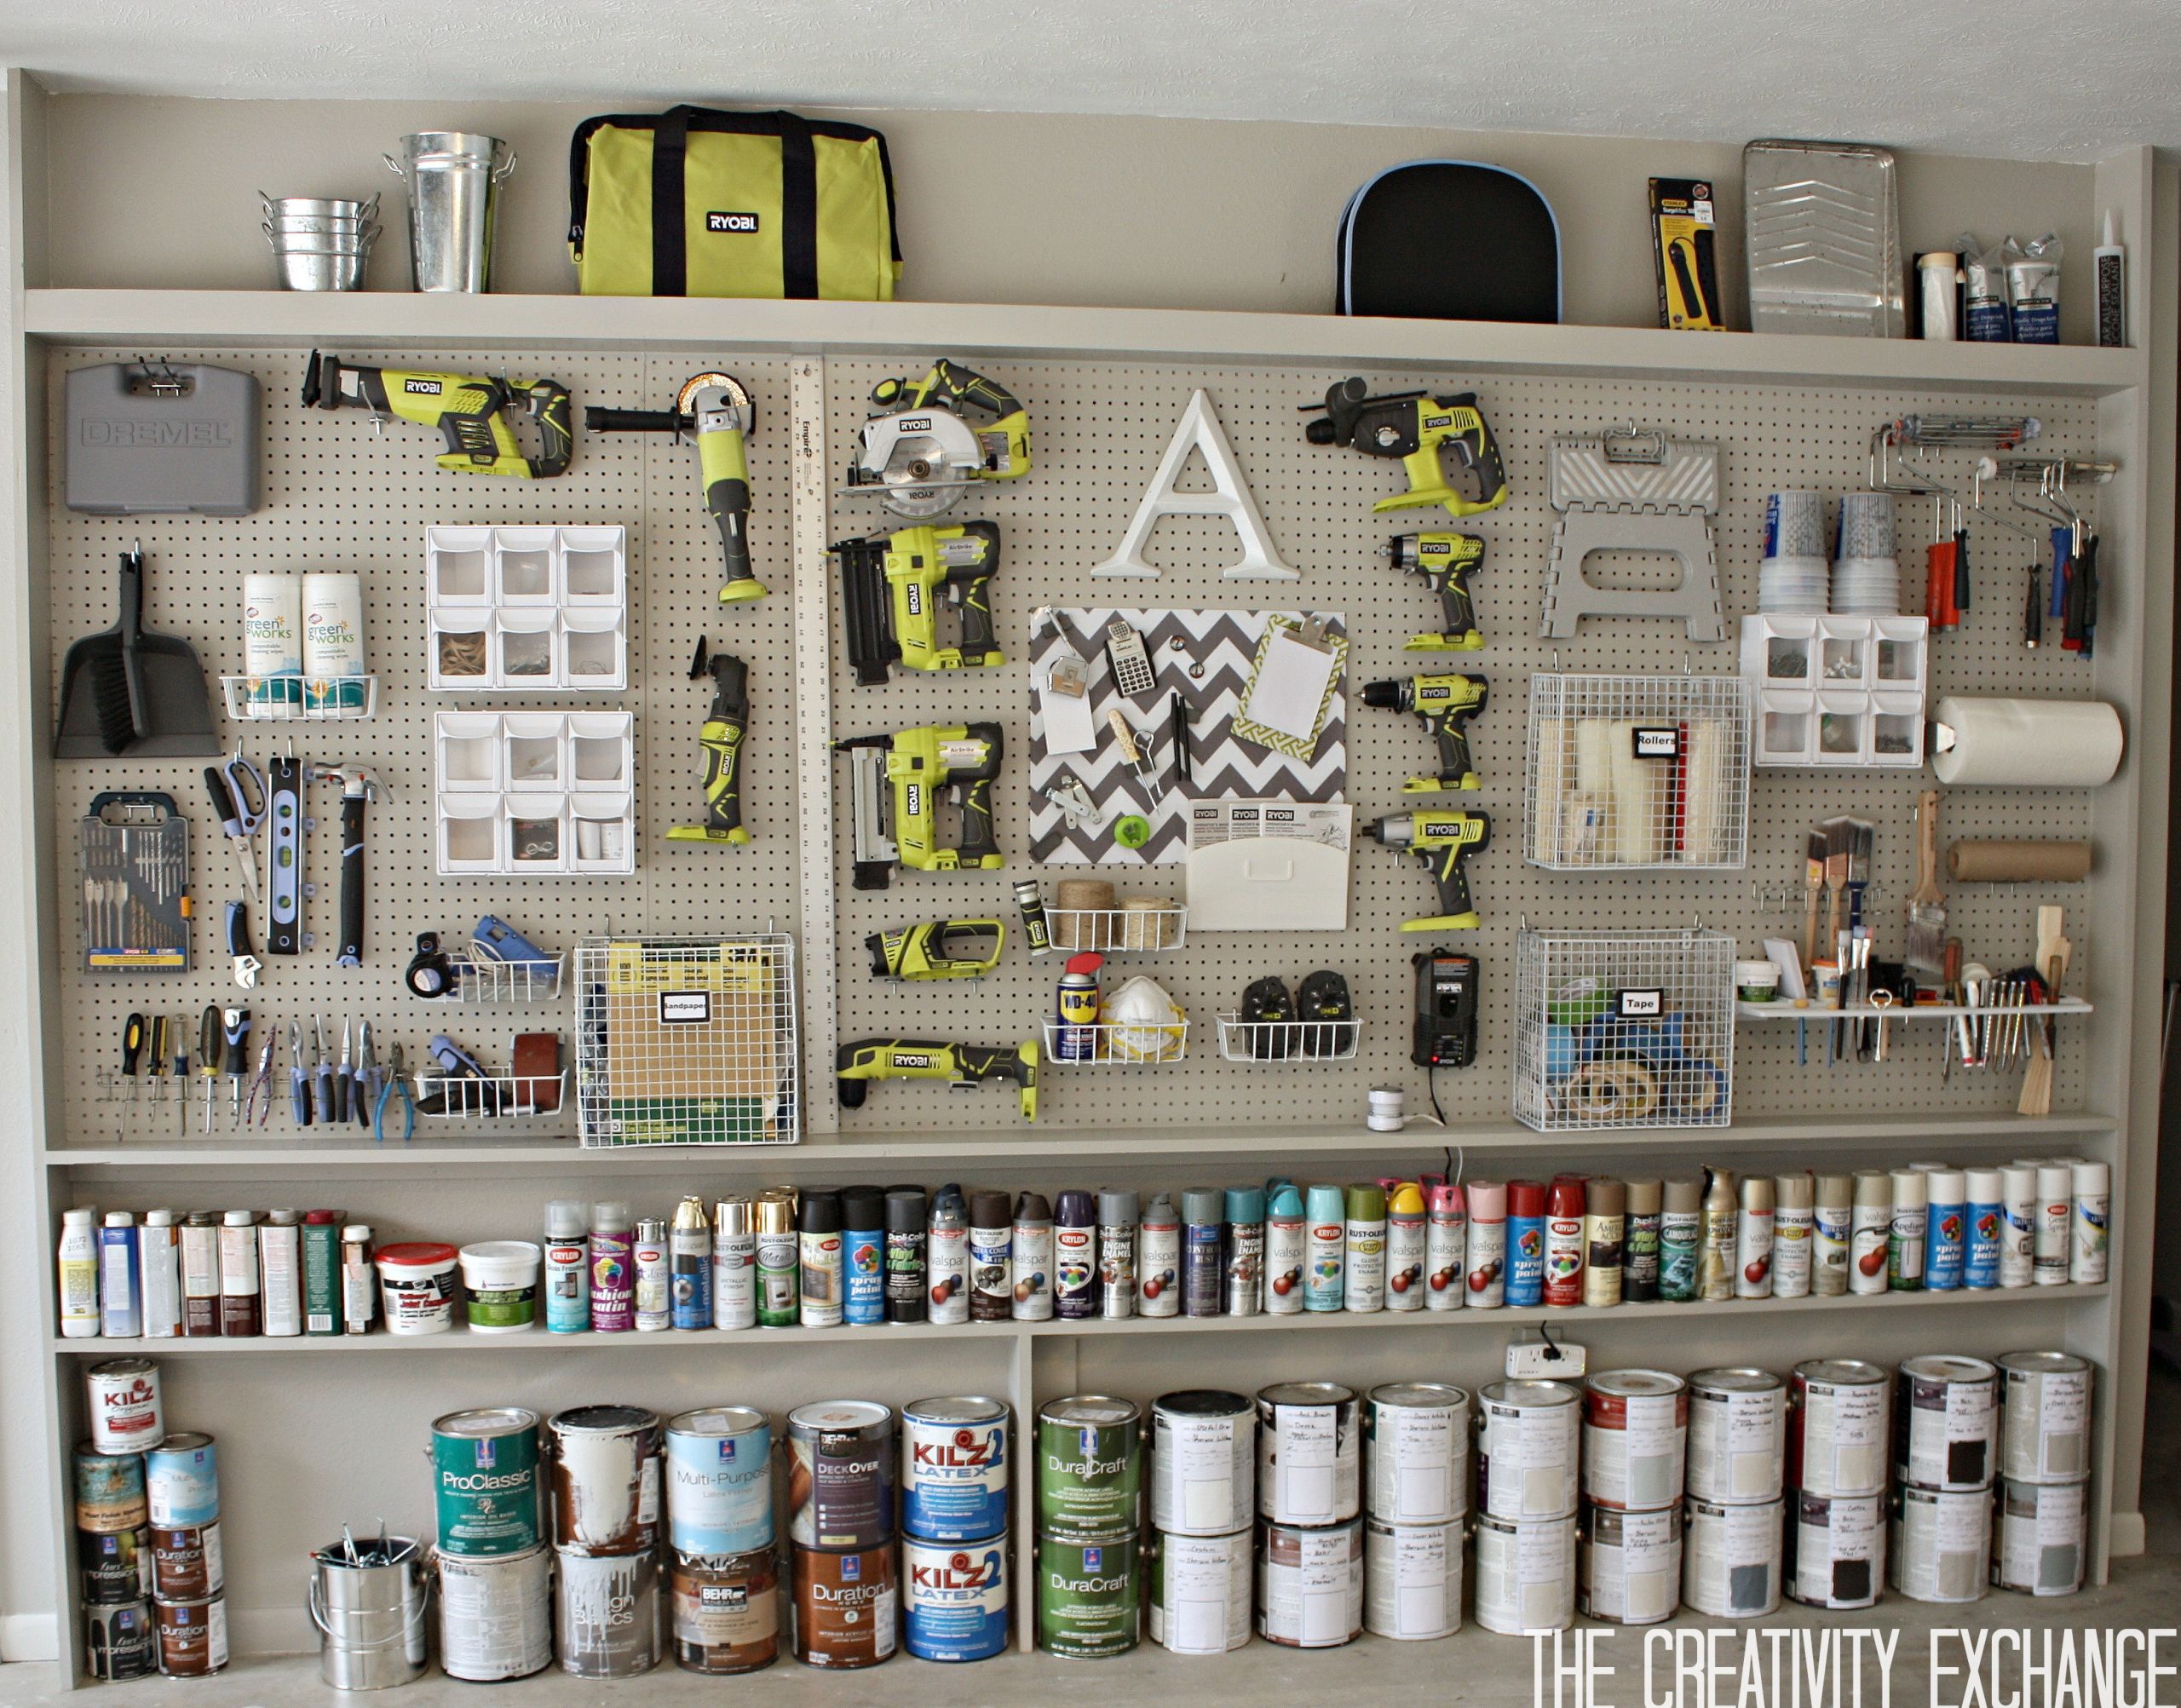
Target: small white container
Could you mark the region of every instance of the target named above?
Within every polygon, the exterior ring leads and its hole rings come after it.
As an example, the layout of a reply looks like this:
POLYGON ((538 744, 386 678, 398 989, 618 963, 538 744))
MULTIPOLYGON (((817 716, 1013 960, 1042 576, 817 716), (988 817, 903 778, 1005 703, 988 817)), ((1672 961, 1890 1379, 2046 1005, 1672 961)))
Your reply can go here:
POLYGON ((465 1245, 459 1253, 468 1326, 473 1333, 501 1334, 529 1331, 535 1325, 542 1251, 538 1245, 518 1241, 496 1241, 465 1245))
POLYGON ((455 1273, 458 1257, 455 1247, 435 1242, 411 1242, 387 1245, 376 1253, 375 1262, 380 1279, 384 1316, 389 1333, 419 1336, 451 1331, 454 1325, 455 1273))
POLYGON ((1765 960, 1738 960, 1735 964, 1735 996, 1740 1002, 1769 1003, 1775 1000, 1781 971, 1775 962, 1765 960))

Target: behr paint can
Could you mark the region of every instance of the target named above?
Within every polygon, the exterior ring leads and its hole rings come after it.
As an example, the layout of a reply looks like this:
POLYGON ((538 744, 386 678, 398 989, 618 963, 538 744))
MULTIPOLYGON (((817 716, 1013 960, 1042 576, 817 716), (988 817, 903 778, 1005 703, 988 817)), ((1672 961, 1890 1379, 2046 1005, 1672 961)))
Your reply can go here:
POLYGON ((189 1601, 154 1602, 154 1612, 158 1630, 159 1665, 162 1674, 176 1677, 208 1676, 226 1668, 229 1659, 226 1605, 223 1596, 189 1601))
POLYGON ((521 1553, 542 1542, 543 1485, 539 1472, 539 1420, 535 1413, 521 1407, 470 1410, 441 1416, 432 1424, 437 1546, 441 1554, 470 1557, 521 1553))
POLYGON ((1804 1490, 1788 1497, 1793 1509, 1787 1527, 1787 1594, 1799 1604, 1835 1610, 1866 1608, 1877 1603, 1885 1576, 1886 1519, 1885 1495, 1832 1495, 1804 1490))
POLYGON ((727 1556, 673 1552, 670 1570, 671 1649, 676 1664, 686 1671, 715 1676, 749 1673, 774 1664, 780 1652, 780 1602, 777 1560, 769 1543, 754 1550, 727 1556))
POLYGON ((1488 1630, 1510 1636, 1563 1630, 1572 1625, 1574 1610, 1576 1566, 1575 1516, 1514 1521, 1481 1511, 1475 1523, 1476 1561, 1475 1615, 1479 1625, 1488 1630))
POLYGON ((1154 1403, 1149 1521, 1157 1531, 1179 1537, 1225 1536, 1250 1528, 1256 1512, 1257 1413, 1252 1401, 1243 1395, 1218 1390, 1188 1390, 1163 1395, 1154 1403))
POLYGON ((895 1533, 895 1417, 890 1406, 864 1400, 828 1400, 803 1406, 789 1413, 788 1494, 791 1538, 802 1547, 855 1551, 882 1549, 895 1533))
POLYGON ((224 1564, 219 1523, 201 1526, 156 1528, 150 1532, 152 1594, 160 1601, 199 1600, 224 1592, 224 1564))
POLYGON ((556 1564, 555 1642, 561 1669, 573 1677, 615 1680, 637 1677, 658 1665, 662 1649, 659 1561, 655 1552, 615 1555, 585 1555, 561 1550, 556 1564))
POLYGON ((1994 1495, 1989 1580, 1994 1586, 2040 1596, 2070 1596, 2083 1587, 2087 1538, 2087 1481, 2049 1484, 2002 1477, 1994 1495))
POLYGON ((220 1509, 216 1443, 210 1435, 198 1432, 172 1434, 145 1456, 148 1518, 155 1528, 208 1524, 217 1520, 220 1509))
POLYGON ((1242 1527, 1227 1535, 1192 1535, 1156 1532, 1150 1551, 1149 1628, 1152 1639, 1175 1654, 1217 1655, 1245 1647, 1251 1636, 1254 1561, 1253 1534, 1246 1519, 1242 1527))
POLYGON ((1887 1487, 1891 1382, 1887 1371, 1874 1363, 1853 1359, 1816 1359, 1798 1364, 1791 1372, 1788 1399, 1787 1481, 1808 1495, 1864 1498, 1882 1496, 1887 1487))
POLYGON ((1057 1657, 1075 1659, 1102 1659, 1126 1653, 1138 1644, 1142 1578, 1138 1541, 1133 1532, 1125 1536, 1100 1539, 1040 1533, 1036 1543, 1039 1588, 1036 1638, 1039 1648, 1057 1657))
MULTIPOLYGON (((1481 1511, 1510 1521, 1573 1517, 1577 1507, 1580 1406, 1575 1389, 1557 1382, 1511 1379, 1488 1383, 1479 1393, 1478 1484, 1481 1511)), ((1569 1599, 1572 1606, 1573 1528, 1569 1532, 1569 1599)))
POLYGON ((1366 1510, 1372 1518, 1395 1524, 1437 1525, 1462 1518, 1468 1508, 1470 1406, 1468 1393, 1452 1384, 1423 1382, 1381 1384, 1368 1392, 1364 1418, 1363 1471, 1366 1510))
POLYGON ((107 1533, 137 1529, 148 1522, 144 1457, 136 1453, 105 1455, 86 1446, 76 1449, 73 1460, 74 1515, 77 1527, 84 1532, 107 1533))
POLYGON ((1360 1517, 1316 1527, 1269 1521, 1258 1526, 1257 1542, 1257 1626, 1259 1636, 1281 1646, 1308 1648, 1338 1647, 1354 1640, 1362 1630, 1365 1570, 1363 1527, 1360 1517))
POLYGON ((989 1659, 1005 1651, 1009 1628, 1008 1568, 1009 1538, 1004 1532, 976 1541, 935 1542, 904 1536, 901 1544, 903 1645, 910 1654, 926 1660, 961 1664, 989 1659))
POLYGON ((1584 1382, 1581 1492, 1586 1500, 1600 1507, 1650 1511, 1672 1504, 1683 1489, 1689 1403, 1687 1383, 1676 1375, 1647 1369, 1600 1372, 1584 1382))
POLYGON ((2089 1474, 2089 1432, 2093 1377, 2089 1363, 2078 1356, 2057 1351, 2005 1353, 1996 1360, 2005 1379, 1998 1470, 2001 1476, 2022 1482, 2072 1482, 2089 1474))
POLYGON ((1896 1591, 1914 1600, 1936 1603, 1964 1603, 1981 1600, 1986 1593, 1993 1497, 1988 1487, 1949 1492, 1925 1487, 1896 1487, 1891 1497, 1887 1548, 1890 1584, 1896 1591))
POLYGON ((113 1455, 142 1453, 158 1446, 166 1436, 157 1366, 148 1358, 128 1358, 108 1360, 89 1366, 85 1374, 87 1410, 89 1414, 91 1448, 95 1452, 113 1455))
POLYGON ((1050 1401, 1039 1409, 1038 1425, 1037 1524, 1040 1533, 1086 1539, 1135 1538, 1142 1515, 1142 1435, 1141 1407, 1129 1400, 1096 1395, 1071 1396, 1050 1401))
POLYGON ((1654 1510, 1626 1510, 1585 1501, 1577 1516, 1577 1608, 1585 1617, 1622 1625, 1649 1625, 1672 1616, 1679 1602, 1683 1572, 1683 1512, 1678 1504, 1654 1510))
POLYGON ((124 1603, 87 1606, 84 1610, 86 1672, 93 1678, 108 1682, 120 1682, 153 1676, 158 1671, 158 1646, 152 1610, 148 1602, 140 1599, 124 1603))
POLYGON ((877 1665, 891 1657, 897 1644, 899 1599, 893 1548, 890 1544, 869 1549, 834 1551, 796 1545, 791 1549, 794 1594, 792 1648, 796 1658, 808 1665, 830 1670, 853 1670, 877 1665))
POLYGON ((1402 1641, 1432 1640, 1453 1634, 1460 1630, 1464 1556, 1460 1521, 1392 1525, 1375 1517, 1366 1521, 1364 1628, 1378 1636, 1402 1641))
POLYGON ((436 1556, 440 1665, 450 1676, 470 1682, 492 1682, 531 1676, 550 1665, 553 1658, 552 1552, 542 1544, 521 1554, 481 1556, 436 1556))
POLYGON ((774 1540, 770 1429, 766 1414, 747 1406, 720 1406, 683 1412, 667 1420, 665 1438, 669 1545, 683 1555, 709 1559, 737 1557, 771 1547, 774 1540))
POLYGON ((89 1605, 111 1606, 141 1601, 153 1595, 154 1583, 152 1533, 146 1527, 129 1530, 78 1533, 77 1555, 82 1601, 89 1605))
POLYGON ((1778 1611, 1782 1590, 1784 1499, 1729 1505, 1692 1497, 1685 1503, 1682 1599, 1689 1607, 1714 1619, 1758 1618, 1778 1611))
POLYGON ((909 1535, 927 1541, 965 1543, 1006 1533, 1010 1517, 1009 1407, 1000 1400, 983 1396, 945 1396, 918 1400, 903 1407, 901 1434, 900 1504, 901 1529, 909 1535))
POLYGON ((1335 1383, 1290 1382, 1269 1385, 1257 1393, 1257 1512, 1262 1517, 1284 1526, 1322 1526, 1344 1523, 1360 1513, 1360 1407, 1353 1389, 1335 1383))
POLYGON ((1997 1370, 1982 1359, 1948 1354, 1925 1354, 1903 1360, 1899 1369, 1893 1408, 1896 1483, 1948 1492, 1987 1489, 1994 1470, 1997 1443, 1997 1370))
POLYGON ((1686 1486, 1689 1495, 1717 1504, 1764 1504, 1778 1500, 1783 1492, 1786 1430, 1786 1386, 1775 1373, 1754 1368, 1714 1368, 1690 1375, 1686 1486))
MULTIPOLYGON (((595 1405, 560 1412, 549 1421, 554 1497, 554 1544, 558 1552, 601 1556, 655 1555, 659 1539, 661 1430, 658 1414, 637 1406, 595 1405)), ((656 1578, 649 1587, 656 1613, 656 1578)))

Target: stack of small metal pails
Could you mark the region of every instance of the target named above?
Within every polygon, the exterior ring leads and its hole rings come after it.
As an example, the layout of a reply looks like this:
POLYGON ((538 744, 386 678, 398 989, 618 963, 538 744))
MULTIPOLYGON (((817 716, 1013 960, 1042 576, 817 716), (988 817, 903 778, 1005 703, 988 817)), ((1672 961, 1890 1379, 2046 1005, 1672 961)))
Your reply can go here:
POLYGON ((1764 1618, 1781 1605, 1787 1418, 1786 1384, 1773 1372, 1750 1366, 1698 1371, 1688 1378, 1689 1416, 1683 1550, 1683 1601, 1690 1608, 1713 1619, 1764 1618))
POLYGON ((376 220, 379 198, 375 194, 367 200, 293 197, 275 198, 259 192, 263 210, 262 227, 275 258, 278 285, 283 290, 315 291, 362 290, 371 248, 380 228, 376 220))
POLYGON ((919 1659, 959 1663, 987 1659, 1004 1652, 1010 1630, 1010 1409, 1001 1400, 984 1396, 939 1396, 912 1401, 902 1412, 900 1453, 900 1503, 904 1647, 919 1659))
POLYGON ((1891 1383, 1888 1372, 1877 1364, 1850 1359, 1817 1359, 1796 1365, 1790 1382, 1786 1593, 1799 1604, 1834 1610, 1869 1608, 1879 1599, 1885 1573, 1891 1383))
POLYGON ((897 1647, 900 1597, 895 1563, 895 1415, 890 1406, 873 1401, 839 1400, 808 1404, 788 1413, 789 1500, 794 1594, 793 1648, 797 1659, 832 1671, 867 1667, 888 1660, 897 1647))
POLYGON ((1479 1429, 1475 1613, 1479 1625, 1495 1633, 1515 1635, 1565 1629, 1574 1623, 1580 1405, 1576 1389, 1555 1381, 1511 1378, 1486 1384, 1478 1393, 1479 1429))
POLYGON ((507 1406, 442 1415, 432 1425, 441 1665, 452 1678, 489 1682, 530 1676, 550 1665, 553 1653, 550 1555, 544 1533, 544 1494, 538 1418, 528 1410, 507 1406))
POLYGON ((1093 1659, 1125 1653, 1138 1643, 1143 1573, 1141 1562, 1143 1450, 1142 1407, 1126 1399, 1096 1395, 1059 1398, 1040 1407, 1037 1422, 1037 1643, 1041 1649, 1061 1658, 1093 1659))
POLYGON ((1981 1600, 1985 1592, 1993 1489, 1998 1450, 1998 1371, 1985 1360, 1951 1354, 1924 1354, 1904 1360, 1896 1371, 1892 1399, 1895 1486, 1890 1499, 1888 1545, 1889 1583, 1893 1589, 1913 1600, 1944 1604, 1981 1600))
POLYGON ((1468 1512, 1470 1404, 1468 1393, 1458 1387, 1426 1381, 1379 1385, 1367 1396, 1364 1422, 1364 1485, 1367 1495, 1365 1627, 1374 1635, 1400 1640, 1428 1640, 1450 1636, 1460 1630, 1464 1580, 1463 1526, 1468 1512))
POLYGON ((2003 1383, 1998 1481, 1993 1504, 1990 1580, 1994 1586, 2039 1596, 2068 1596, 2081 1589, 2086 1567, 2092 1385, 2092 1369, 2086 1360, 2058 1350, 2003 1354, 1997 1361, 2003 1383))
POLYGON ((659 1416, 646 1408, 623 1405, 593 1405, 560 1412, 549 1421, 556 1563, 555 1636, 561 1670, 575 1677, 620 1680, 642 1675, 657 1665, 663 1647, 659 1559, 661 1531, 662 1430, 659 1416))
POLYGON ((676 1662, 688 1671, 730 1676, 760 1670, 778 1659, 780 1602, 773 1506, 772 1437, 765 1414, 746 1406, 722 1406, 685 1412, 668 1420, 665 1435, 670 1580, 670 1638, 676 1662))
POLYGON ((1257 1410, 1248 1395, 1203 1389, 1164 1394, 1153 1406, 1149 1624, 1152 1638, 1175 1654, 1217 1654, 1246 1646, 1251 1635, 1254 1530, 1257 1514, 1257 1410))
POLYGON ((1288 1382, 1267 1386, 1257 1393, 1258 1525, 1256 1548, 1257 1626, 1260 1636, 1283 1646, 1314 1648, 1339 1646, 1354 1640, 1362 1630, 1365 1567, 1360 1488, 1361 1406, 1352 1389, 1330 1382, 1288 1382))
POLYGON ((1670 1618, 1680 1600, 1689 1391, 1685 1381, 1669 1372, 1637 1369, 1597 1372, 1583 1383, 1582 1498, 1578 1515, 1578 1608, 1586 1617, 1619 1625, 1649 1625, 1670 1618))

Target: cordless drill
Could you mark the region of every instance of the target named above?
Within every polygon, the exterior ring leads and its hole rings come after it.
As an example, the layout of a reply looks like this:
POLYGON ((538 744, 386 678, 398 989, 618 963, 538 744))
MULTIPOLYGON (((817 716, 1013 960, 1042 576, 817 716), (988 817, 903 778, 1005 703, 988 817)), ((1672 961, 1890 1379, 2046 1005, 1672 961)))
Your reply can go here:
POLYGON ((1486 708, 1488 691, 1485 679, 1457 673, 1442 673, 1370 682, 1363 687, 1363 700, 1367 705, 1417 715, 1439 745, 1440 772, 1436 777, 1412 776, 1404 785, 1405 792, 1415 793, 1478 790, 1482 785, 1472 761, 1467 734, 1468 723, 1486 708))
POLYGON ((860 685, 886 682, 895 661, 918 671, 997 667, 1005 662, 997 646, 987 589, 998 564, 999 533, 990 521, 974 521, 950 526, 917 526, 831 546, 842 562, 849 658, 860 685), (938 646, 937 607, 942 597, 959 611, 962 644, 957 648, 938 646))
POLYGON ((993 835, 990 788, 999 770, 1003 749, 1003 727, 995 722, 950 727, 924 726, 886 734, 847 739, 835 743, 835 751, 849 753, 854 768, 855 888, 885 889, 895 864, 922 871, 998 869, 1005 864, 993 835), (938 793, 953 790, 961 815, 960 842, 943 847, 938 842, 938 793))
POLYGON ((1506 501, 1507 486, 1499 450, 1471 392, 1444 396, 1417 392, 1369 397, 1366 381, 1356 376, 1329 387, 1323 405, 1302 406, 1321 413, 1306 425, 1306 439, 1315 445, 1345 444, 1367 455, 1401 458, 1410 484, 1407 492, 1381 499, 1373 505, 1376 514, 1442 503, 1456 519, 1494 509, 1506 501), (1451 452, 1458 467, 1474 479, 1475 496, 1466 496, 1453 488, 1442 452, 1451 452))
POLYGON ((571 462, 573 441, 570 392, 550 378, 519 380, 354 365, 313 350, 300 395, 304 406, 365 408, 377 423, 391 417, 441 429, 447 446, 436 463, 442 470, 546 479, 564 474, 571 462), (517 443, 509 415, 516 409, 531 415, 539 425, 542 454, 534 459, 524 456, 517 443))
POLYGON ((739 793, 739 753, 749 725, 747 668, 741 659, 725 653, 712 653, 706 666, 714 685, 714 696, 699 738, 705 756, 705 821, 701 825, 672 826, 667 832, 669 840, 748 845, 752 838, 742 823, 739 793))
POLYGON ((748 391, 738 380, 722 372, 708 371, 692 377, 680 388, 673 410, 647 411, 594 407, 586 409, 585 425, 590 431, 690 432, 693 436, 707 510, 714 519, 721 538, 725 578, 718 596, 723 605, 744 602, 764 596, 767 590, 754 577, 746 539, 751 497, 745 440, 754 424, 754 408, 748 391))
POLYGON ((944 1079, 955 1089, 970 1089, 988 1080, 1013 1081, 1017 1086, 1020 1111, 1026 1121, 1036 1119, 1039 1058, 1038 1044, 1031 1039, 1012 1046, 975 1046, 932 1040, 871 1038, 842 1044, 837 1054, 837 1090, 841 1105, 850 1109, 862 1107, 870 1083, 892 1079, 944 1079))
POLYGON ((1453 532, 1434 532, 1395 535, 1382 551, 1401 572, 1420 575, 1441 600, 1445 626, 1442 633, 1415 635, 1406 644, 1406 651, 1480 651, 1486 643, 1476 622, 1469 576, 1481 563, 1486 543, 1478 536, 1453 532))
POLYGON ((1430 871, 1437 887, 1442 912, 1438 916, 1408 920, 1400 928, 1405 931, 1476 928, 1482 922, 1472 904, 1465 866, 1469 854, 1483 852, 1489 844, 1490 822, 1484 813, 1429 810, 1386 818, 1365 825, 1365 832, 1385 848, 1411 854, 1430 871))

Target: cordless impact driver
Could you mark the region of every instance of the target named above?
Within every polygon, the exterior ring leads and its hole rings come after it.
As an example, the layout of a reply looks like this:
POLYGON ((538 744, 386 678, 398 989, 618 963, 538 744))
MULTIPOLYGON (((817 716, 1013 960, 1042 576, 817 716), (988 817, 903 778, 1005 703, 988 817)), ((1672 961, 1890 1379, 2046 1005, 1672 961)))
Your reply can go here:
POLYGON ((571 462, 573 444, 571 399, 567 388, 552 379, 519 380, 356 365, 312 351, 300 398, 305 407, 365 409, 377 423, 391 417, 440 429, 446 448, 435 460, 442 470, 531 478, 551 478, 565 473, 571 462), (531 459, 521 451, 509 417, 519 410, 538 422, 542 455, 531 459))
POLYGON ((1490 823, 1483 813, 1428 810, 1385 818, 1365 825, 1365 832, 1385 848, 1409 854, 1430 869, 1436 884, 1442 912, 1438 916, 1408 920, 1400 928, 1404 931, 1477 928, 1482 922, 1471 900, 1465 865, 1468 855, 1483 852, 1489 843, 1490 823))
POLYGON ((1482 785, 1473 763, 1466 730, 1470 721, 1485 710, 1489 688, 1482 677, 1442 672, 1366 683, 1362 695, 1366 705, 1415 714, 1438 744, 1440 768, 1437 776, 1412 776, 1404 785, 1404 792, 1419 793, 1478 790, 1482 785))
POLYGON ((918 526, 834 544, 828 549, 841 559, 849 659, 862 686, 884 683, 895 662, 918 671, 996 667, 1005 662, 997 645, 987 590, 998 566, 1000 534, 993 523, 979 520, 949 526, 918 526), (942 648, 938 643, 938 607, 942 599, 959 612, 960 647, 942 648))
POLYGON ((1482 562, 1486 542, 1477 536, 1452 532, 1432 532, 1395 535, 1382 551, 1401 572, 1419 575, 1442 601, 1444 628, 1440 633, 1415 635, 1406 644, 1404 651, 1480 651, 1486 643, 1478 626, 1469 577, 1482 562))
POLYGON ((746 665, 740 658, 723 653, 712 653, 706 666, 692 672, 693 677, 708 670, 715 687, 709 713, 700 729, 699 742, 705 756, 705 819, 702 825, 671 826, 667 833, 669 840, 748 845, 752 838, 742 822, 739 789, 739 756, 750 720, 746 665))
POLYGON ((748 391, 738 380, 722 372, 709 371, 693 376, 680 388, 673 410, 653 411, 595 407, 586 409, 585 423, 588 430, 689 433, 695 446, 705 503, 720 534, 725 578, 718 596, 722 604, 742 603, 765 596, 767 589, 754 578, 747 539, 751 494, 745 440, 754 424, 754 408, 748 391))
POLYGON ((1344 444, 1367 455, 1402 459, 1410 486, 1407 492, 1377 501, 1375 513, 1442 504, 1457 519, 1495 509, 1506 501, 1507 486, 1499 448, 1471 393, 1440 396, 1418 391, 1371 398, 1361 377, 1337 382, 1328 389, 1323 405, 1302 406, 1319 417, 1306 424, 1306 439, 1315 445, 1344 444), (1473 495, 1459 492, 1451 483, 1447 453, 1476 488, 1473 495))
POLYGON ((1039 1045, 1030 1039, 1018 1044, 987 1047, 929 1040, 871 1038, 844 1044, 836 1054, 838 1098, 844 1108, 861 1107, 871 1083, 893 1079, 940 1079, 956 1089, 970 1089, 986 1081, 1012 1081, 1017 1087, 1020 1112, 1026 1120, 1035 1121, 1038 1108, 1039 1045))

